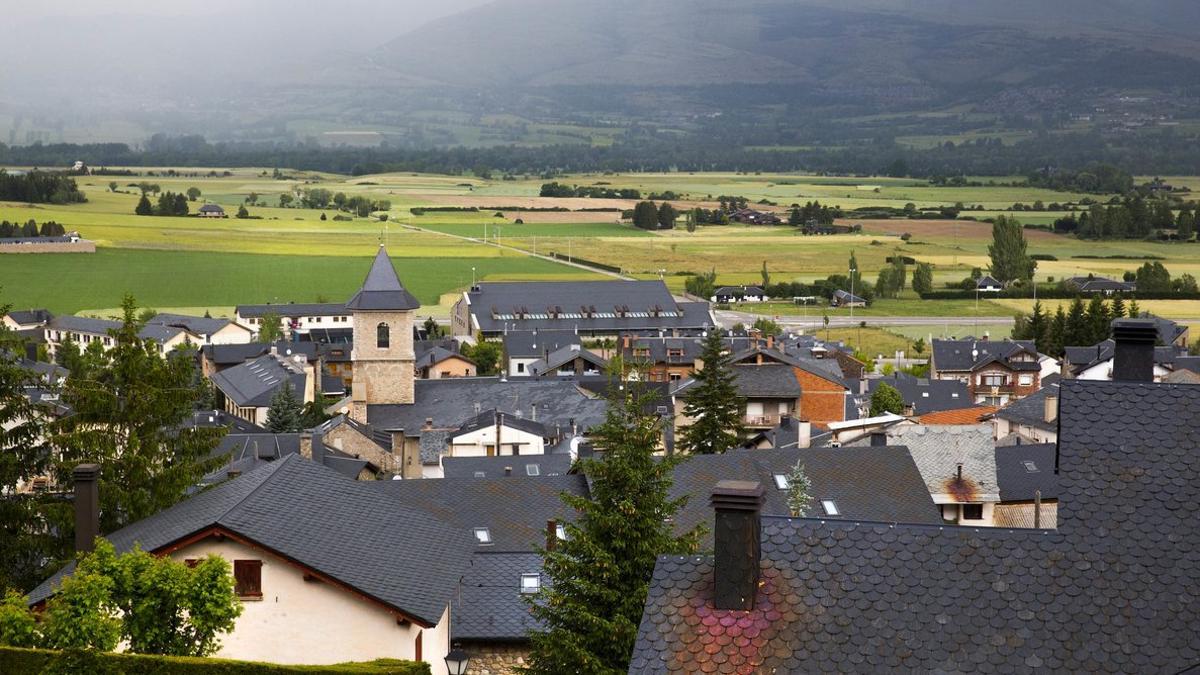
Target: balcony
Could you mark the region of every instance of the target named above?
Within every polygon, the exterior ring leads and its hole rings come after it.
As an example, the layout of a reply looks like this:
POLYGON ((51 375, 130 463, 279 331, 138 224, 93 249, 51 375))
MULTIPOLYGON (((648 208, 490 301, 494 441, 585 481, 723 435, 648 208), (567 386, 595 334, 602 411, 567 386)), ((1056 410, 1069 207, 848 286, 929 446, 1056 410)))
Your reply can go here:
POLYGON ((780 415, 744 415, 742 421, 744 426, 750 428, 772 428, 778 425, 781 419, 780 415))

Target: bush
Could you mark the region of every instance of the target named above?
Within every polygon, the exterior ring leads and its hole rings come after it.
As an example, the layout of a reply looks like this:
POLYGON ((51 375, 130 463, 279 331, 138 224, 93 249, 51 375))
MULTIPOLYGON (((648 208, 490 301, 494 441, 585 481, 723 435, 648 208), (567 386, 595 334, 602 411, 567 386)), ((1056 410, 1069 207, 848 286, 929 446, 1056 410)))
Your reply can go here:
POLYGON ((1056 261, 1057 257, 1053 255, 1049 254, 1031 254, 1030 257, 1031 259, 1041 261, 1056 261))
POLYGON ((285 665, 195 657, 171 657, 125 654, 79 650, 56 651, 0 647, 0 672, 30 674, 87 673, 94 675, 259 675, 312 673, 358 675, 429 675, 431 671, 428 664, 401 660, 385 659, 368 662, 340 664, 325 666, 285 665))

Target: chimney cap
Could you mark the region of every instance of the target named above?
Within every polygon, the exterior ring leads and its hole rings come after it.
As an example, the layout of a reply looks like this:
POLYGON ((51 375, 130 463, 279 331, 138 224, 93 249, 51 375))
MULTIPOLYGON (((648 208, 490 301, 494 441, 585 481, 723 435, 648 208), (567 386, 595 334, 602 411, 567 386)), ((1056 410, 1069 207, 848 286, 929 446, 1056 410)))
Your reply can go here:
POLYGON ((714 488, 710 500, 711 505, 718 510, 734 510, 755 511, 760 510, 764 500, 765 490, 761 483, 757 481, 721 480, 714 488))
POLYGON ((97 480, 100 474, 100 465, 92 463, 77 465, 73 470, 72 474, 75 481, 93 481, 97 480))
POLYGON ((1143 343, 1148 342, 1152 344, 1157 341, 1158 332, 1156 321, 1150 318, 1123 318, 1112 321, 1113 335, 1116 342, 1130 342, 1143 343))

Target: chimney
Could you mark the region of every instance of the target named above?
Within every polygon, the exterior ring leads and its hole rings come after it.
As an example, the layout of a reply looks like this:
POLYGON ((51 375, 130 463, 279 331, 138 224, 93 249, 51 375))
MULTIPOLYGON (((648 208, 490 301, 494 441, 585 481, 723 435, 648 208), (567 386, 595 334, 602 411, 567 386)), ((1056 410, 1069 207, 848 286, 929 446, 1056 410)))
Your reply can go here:
POLYGON ((802 448, 807 448, 811 446, 811 423, 807 421, 798 421, 797 440, 797 447, 802 448))
POLYGON ((547 551, 551 551, 555 550, 558 541, 557 530, 557 522, 554 518, 547 521, 545 537, 546 535, 545 547, 547 551))
POLYGON ((299 453, 302 458, 311 460, 313 456, 313 437, 311 432, 304 431, 299 434, 299 453))
POLYGON ((760 513, 765 492, 760 482, 723 480, 717 484, 710 498, 715 511, 714 544, 714 605, 717 609, 732 610, 754 610, 760 572, 761 544, 761 528, 760 513))
POLYGON ((1044 400, 1044 410, 1043 421, 1047 423, 1053 422, 1057 419, 1058 413, 1058 395, 1048 393, 1044 400))
POLYGON ((508 477, 512 476, 513 470, 514 469, 510 466, 505 466, 504 469, 504 474, 507 478, 508 477))
POLYGON ((1153 319, 1125 319, 1114 320, 1112 324, 1115 343, 1113 381, 1153 382, 1154 350, 1157 339, 1157 330, 1153 319))
POLYGON ((75 498, 75 548, 77 552, 91 552, 94 548, 94 541, 99 535, 99 505, 98 482, 101 467, 97 464, 78 464, 73 471, 75 498))
POLYGON ((766 339, 766 346, 768 350, 773 349, 775 345, 774 336, 768 335, 766 339))
POLYGON ((887 446, 887 438, 886 433, 879 431, 875 431, 870 434, 870 445, 873 447, 887 446))

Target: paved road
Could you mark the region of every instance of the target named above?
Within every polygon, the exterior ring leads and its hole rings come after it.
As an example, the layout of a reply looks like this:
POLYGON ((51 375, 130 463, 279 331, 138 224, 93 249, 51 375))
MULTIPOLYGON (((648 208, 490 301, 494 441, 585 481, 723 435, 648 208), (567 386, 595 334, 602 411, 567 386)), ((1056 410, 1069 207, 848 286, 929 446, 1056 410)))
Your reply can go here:
POLYGON ((488 240, 436 231, 407 224, 400 224, 401 227, 414 231, 448 237, 495 247, 501 249, 510 251, 556 263, 573 267, 622 280, 632 280, 633 278, 622 274, 600 269, 577 263, 562 260, 546 255, 537 254, 528 250, 488 240))
MULTIPOLYGON (((1012 317, 982 317, 904 316, 856 316, 852 319, 847 315, 830 316, 830 327, 855 327, 864 322, 869 326, 943 325, 948 326, 1010 326, 1014 323, 1012 317)), ((824 324, 820 308, 815 308, 810 316, 780 316, 774 320, 785 328, 822 328, 824 324)), ((748 326, 763 315, 736 311, 718 310, 714 312, 718 321, 727 328, 739 323, 748 326)))

